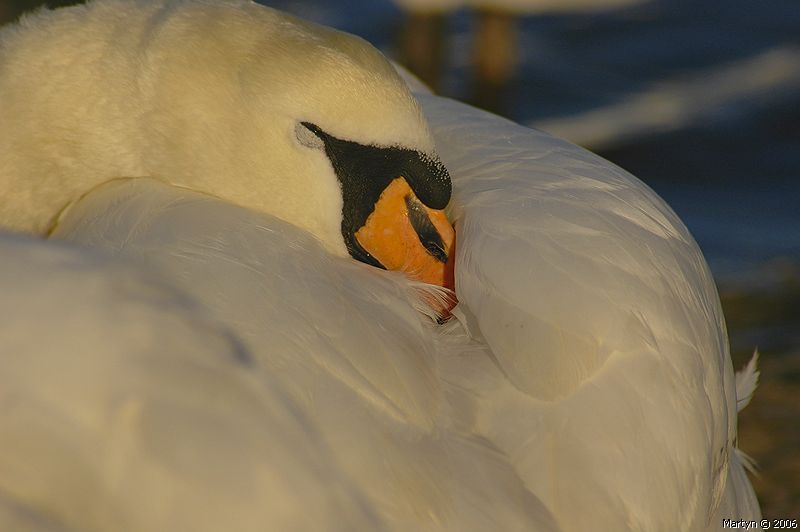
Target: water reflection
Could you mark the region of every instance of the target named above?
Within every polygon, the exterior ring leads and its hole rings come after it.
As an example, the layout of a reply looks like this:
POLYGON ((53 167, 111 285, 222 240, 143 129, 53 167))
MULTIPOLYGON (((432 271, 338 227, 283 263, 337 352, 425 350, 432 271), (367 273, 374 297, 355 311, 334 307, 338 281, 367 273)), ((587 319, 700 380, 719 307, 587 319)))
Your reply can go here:
MULTIPOLYGON (((479 107, 504 115, 510 114, 507 93, 516 73, 518 48, 516 16, 509 12, 485 7, 471 12, 474 29, 470 45, 471 63, 471 94, 468 100, 479 107)), ((436 92, 441 92, 442 86, 441 79, 448 67, 447 60, 449 11, 431 10, 426 5, 424 9, 418 7, 408 8, 398 42, 398 60, 436 92)))

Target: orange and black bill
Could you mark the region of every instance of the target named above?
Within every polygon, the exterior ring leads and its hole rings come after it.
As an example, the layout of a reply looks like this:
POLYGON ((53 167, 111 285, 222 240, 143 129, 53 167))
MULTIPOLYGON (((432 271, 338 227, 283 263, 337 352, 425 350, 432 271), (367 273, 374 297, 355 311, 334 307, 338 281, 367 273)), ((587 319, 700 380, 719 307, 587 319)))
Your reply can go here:
MULTIPOLYGON (((401 271, 413 279, 454 290, 454 268, 455 232, 443 211, 451 197, 451 180, 446 168, 436 159, 414 150, 397 147, 384 147, 365 145, 333 137, 312 123, 301 123, 323 141, 326 153, 342 186, 343 206, 342 234, 350 255, 358 260, 380 268, 401 271)), ((437 311, 446 315, 455 303, 455 297, 445 306, 432 302, 437 311)))
POLYGON ((356 231, 355 237, 359 245, 387 269, 402 271, 413 279, 454 290, 454 255, 455 233, 443 210, 432 209, 426 206, 419 200, 403 177, 398 177, 390 183, 378 200, 372 213, 361 228, 356 231))

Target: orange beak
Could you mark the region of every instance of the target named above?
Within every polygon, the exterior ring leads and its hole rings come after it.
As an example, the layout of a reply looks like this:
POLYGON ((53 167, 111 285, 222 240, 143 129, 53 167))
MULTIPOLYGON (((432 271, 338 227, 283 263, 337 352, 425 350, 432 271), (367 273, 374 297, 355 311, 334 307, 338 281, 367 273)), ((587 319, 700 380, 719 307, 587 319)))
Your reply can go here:
POLYGON ((384 190, 364 225, 354 235, 359 244, 389 270, 402 271, 410 278, 449 289, 454 295, 445 303, 427 300, 442 316, 447 316, 455 304, 454 268, 455 232, 443 210, 430 209, 419 200, 403 177, 396 177, 384 190))

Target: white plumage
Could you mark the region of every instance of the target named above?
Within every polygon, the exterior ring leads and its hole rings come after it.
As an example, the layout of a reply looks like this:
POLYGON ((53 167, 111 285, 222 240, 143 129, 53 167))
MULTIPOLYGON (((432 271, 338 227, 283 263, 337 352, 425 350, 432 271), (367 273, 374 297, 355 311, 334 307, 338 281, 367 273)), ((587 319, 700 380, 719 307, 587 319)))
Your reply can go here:
POLYGON ((6 235, 1 238, 0 288, 2 292, 0 340, 0 529, 9 531, 314 530, 380 530, 377 519, 350 484, 312 425, 288 399, 278 380, 265 373, 257 373, 249 351, 240 338, 179 290, 134 268, 78 248, 6 235))
MULTIPOLYGON (((724 518, 759 518, 758 506, 735 449, 737 393, 718 296, 700 250, 672 211, 645 184, 580 148, 452 101, 419 93, 438 151, 454 178, 452 210, 458 233, 456 321, 437 327, 417 310, 422 305, 411 281, 329 253, 302 225, 151 179, 120 180, 100 186, 65 212, 53 236, 67 243, 3 235, 0 242, 0 486, 0 523, 16 530, 623 530, 719 530, 724 518)), ((748 396, 755 385, 753 365, 739 383, 748 396)), ((346 130, 357 130, 363 117, 340 117, 346 130)))
POLYGON ((646 185, 605 161, 570 144, 446 100, 422 96, 443 160, 455 170, 454 206, 460 244, 456 279, 459 301, 473 317, 505 378, 505 390, 490 393, 482 419, 489 438, 512 459, 528 487, 548 505, 566 528, 663 530, 675 527, 686 530, 718 529, 725 514, 713 512, 723 498, 726 508, 738 508, 744 516, 758 516, 758 507, 733 448, 736 432, 735 388, 723 316, 713 281, 698 247, 674 213, 646 185), (734 502, 725 490, 739 489, 734 502), (591 511, 573 511, 575 505, 591 511))

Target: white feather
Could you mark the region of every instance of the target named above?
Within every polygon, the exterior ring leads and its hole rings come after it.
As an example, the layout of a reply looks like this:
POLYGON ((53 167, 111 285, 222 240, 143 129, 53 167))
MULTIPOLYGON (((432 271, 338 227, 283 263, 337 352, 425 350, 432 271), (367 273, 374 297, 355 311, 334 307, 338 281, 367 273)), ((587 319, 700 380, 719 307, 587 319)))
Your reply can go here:
POLYGON ((741 411, 748 406, 759 381, 760 373, 757 368, 759 353, 756 349, 746 367, 736 373, 736 385, 737 411, 741 411))
POLYGON ((574 146, 457 103, 423 94, 419 96, 433 129, 438 151, 454 176, 454 212, 459 240, 456 285, 460 304, 485 343, 486 363, 472 369, 460 359, 450 368, 461 386, 474 394, 475 429, 507 454, 529 489, 544 501, 565 529, 706 530, 722 527, 714 517, 723 504, 734 517, 757 518, 757 503, 738 506, 728 500, 734 492, 755 498, 733 455, 736 428, 736 394, 723 318, 715 286, 699 249, 675 214, 646 186, 622 170, 574 146))
POLYGON ((316 434, 315 429, 273 375, 254 373, 253 353, 236 335, 185 294, 153 277, 83 249, 4 235, 1 239, 0 283, 2 318, 0 326, 0 520, 4 530, 46 530, 97 531, 120 530, 327 530, 382 529, 381 523, 316 434))

